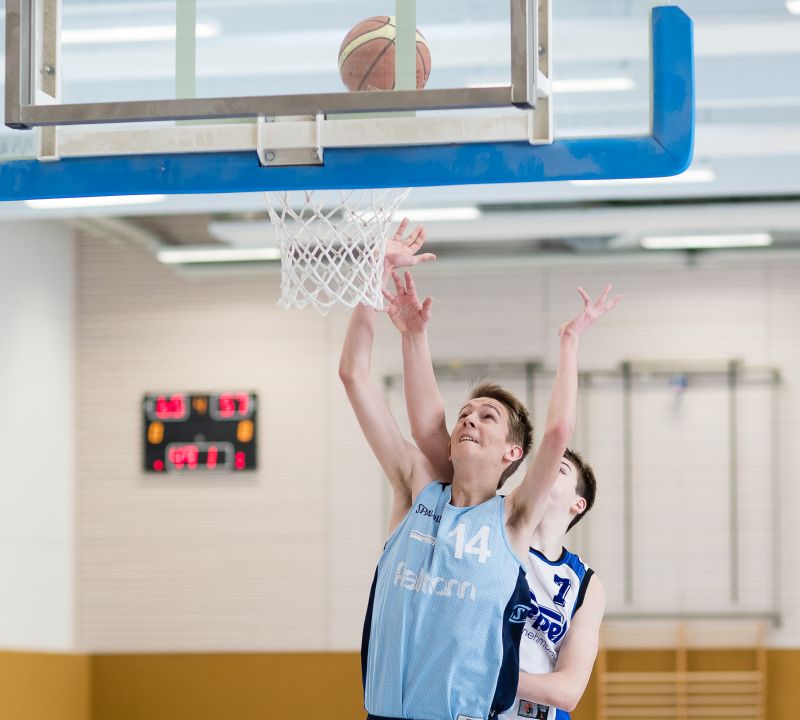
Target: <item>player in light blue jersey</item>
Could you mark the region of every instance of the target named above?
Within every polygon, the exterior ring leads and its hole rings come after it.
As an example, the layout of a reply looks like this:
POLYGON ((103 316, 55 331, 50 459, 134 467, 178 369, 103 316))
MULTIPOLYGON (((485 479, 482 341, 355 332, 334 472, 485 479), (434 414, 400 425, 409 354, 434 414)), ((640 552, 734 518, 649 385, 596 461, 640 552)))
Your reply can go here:
MULTIPOLYGON (((527 559, 526 578, 530 588, 531 607, 520 645, 520 679, 514 704, 501 715, 501 720, 532 718, 539 720, 567 720, 586 687, 597 652, 599 631, 605 604, 604 590, 600 582, 578 557, 562 547, 565 535, 590 509, 594 501, 596 486, 593 471, 577 453, 567 449, 562 458, 544 515, 532 534, 527 559)), ((386 293, 391 318, 403 335, 404 385, 413 438, 442 478, 452 476, 443 403, 433 373, 426 333, 432 300, 419 303, 411 276, 407 272, 405 284, 395 275, 396 296, 386 293)), ((592 315, 601 314, 614 305, 618 299, 606 300, 611 287, 607 287, 594 307, 581 289, 585 304, 584 314, 561 328, 563 358, 564 336, 580 338, 592 315)))
MULTIPOLYGON (((345 338, 339 372, 360 426, 394 490, 389 536, 376 571, 365 622, 362 652, 366 709, 371 718, 402 718, 412 720, 470 720, 494 718, 513 705, 519 676, 519 640, 530 611, 530 593, 525 577, 529 538, 540 522, 557 479, 561 460, 573 429, 577 388, 577 348, 579 335, 614 303, 589 303, 562 338, 560 357, 542 442, 520 486, 506 498, 497 495, 497 489, 522 461, 531 444, 531 428, 523 404, 501 388, 486 388, 486 394, 473 395, 464 407, 447 445, 453 468, 452 484, 443 483, 422 453, 403 438, 378 386, 370 381, 369 370, 375 312, 362 306, 354 310, 345 338)), ((390 265, 411 264, 422 238, 413 234, 401 263, 388 254, 390 265)), ((403 225, 394 242, 400 245, 403 225)))

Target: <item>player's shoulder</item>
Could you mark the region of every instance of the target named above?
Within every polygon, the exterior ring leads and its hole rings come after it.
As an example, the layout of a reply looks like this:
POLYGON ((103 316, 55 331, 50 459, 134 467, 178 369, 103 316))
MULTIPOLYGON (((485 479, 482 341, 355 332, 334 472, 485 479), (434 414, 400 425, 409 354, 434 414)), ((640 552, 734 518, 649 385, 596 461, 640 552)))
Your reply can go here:
POLYGON ((589 570, 582 580, 573 614, 577 614, 581 608, 591 608, 598 617, 601 617, 605 609, 606 597, 604 585, 600 579, 594 571, 589 570))
POLYGON ((530 547, 528 554, 529 560, 538 564, 553 567, 569 567, 580 580, 588 573, 593 573, 593 571, 587 563, 577 554, 570 551, 563 546, 559 555, 552 558, 547 556, 537 548, 530 547))
POLYGON ((589 566, 579 554, 571 551, 565 547, 562 553, 562 562, 566 564, 574 565, 582 568, 586 570, 590 570, 589 566))

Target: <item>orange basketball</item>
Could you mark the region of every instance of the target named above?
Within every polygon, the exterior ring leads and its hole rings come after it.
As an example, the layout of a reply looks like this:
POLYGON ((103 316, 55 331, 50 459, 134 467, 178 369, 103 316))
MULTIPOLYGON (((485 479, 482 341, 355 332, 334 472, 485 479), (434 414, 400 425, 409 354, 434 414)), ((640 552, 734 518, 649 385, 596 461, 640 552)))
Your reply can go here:
MULTIPOLYGON (((395 43, 396 27, 395 16, 375 16, 360 22, 349 31, 342 42, 339 52, 339 67, 341 78, 349 90, 393 90, 395 81, 395 43)), ((431 66, 431 59, 429 49, 422 34, 416 30, 416 86, 418 90, 424 87, 429 77, 431 66)))

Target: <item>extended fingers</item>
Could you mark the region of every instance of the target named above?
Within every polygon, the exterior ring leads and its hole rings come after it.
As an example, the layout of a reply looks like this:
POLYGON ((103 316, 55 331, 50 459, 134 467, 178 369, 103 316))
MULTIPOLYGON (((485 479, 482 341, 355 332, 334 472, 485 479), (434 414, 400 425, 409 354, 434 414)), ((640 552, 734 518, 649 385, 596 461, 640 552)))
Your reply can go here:
POLYGON ((578 287, 578 291, 584 302, 584 306, 587 307, 591 306, 592 302, 590 297, 582 287, 578 287))
POLYGON ((433 300, 432 297, 429 297, 424 300, 421 310, 421 315, 423 319, 427 322, 431 319, 431 309, 433 300))
POLYGON ((412 256, 407 259, 408 265, 416 265, 425 262, 429 261, 436 260, 436 255, 432 253, 427 253, 425 254, 412 256))
POLYGON ((400 277, 396 271, 392 271, 391 275, 395 285, 396 291, 398 296, 406 294, 406 290, 400 277))
POLYGON ((393 238, 397 242, 402 242, 403 235, 409 223, 409 218, 403 218, 393 238))
POLYGON ((610 290, 611 292, 612 286, 608 283, 604 288, 596 304, 600 306, 605 306, 610 290))
POLYGON ((415 295, 416 293, 415 285, 411 274, 408 270, 405 273, 405 280, 406 292, 411 295, 415 295))
POLYGON ((389 292, 388 290, 382 289, 383 296, 390 305, 394 305, 397 300, 397 297, 389 292))
POLYGON ((424 242, 426 236, 426 232, 424 226, 417 226, 408 237, 408 245, 409 249, 418 250, 424 242))

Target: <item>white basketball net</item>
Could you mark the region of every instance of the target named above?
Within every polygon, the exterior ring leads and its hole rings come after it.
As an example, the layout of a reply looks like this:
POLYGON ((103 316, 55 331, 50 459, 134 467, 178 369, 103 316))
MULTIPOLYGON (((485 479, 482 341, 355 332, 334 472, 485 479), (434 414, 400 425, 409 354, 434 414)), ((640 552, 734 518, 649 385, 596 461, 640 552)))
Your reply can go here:
POLYGON ((270 219, 278 235, 281 251, 281 294, 278 304, 285 308, 302 308, 310 304, 325 316, 337 302, 351 308, 362 302, 377 309, 383 309, 382 278, 385 250, 394 214, 410 189, 367 189, 328 191, 285 191, 265 193, 270 219))

